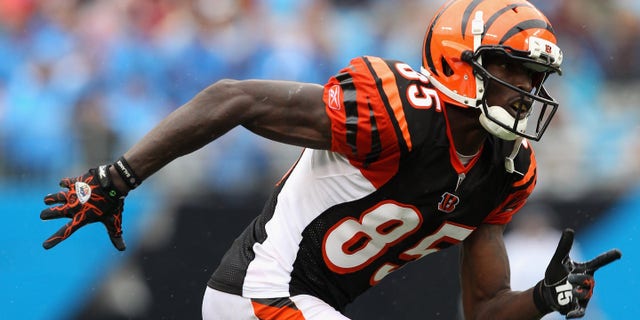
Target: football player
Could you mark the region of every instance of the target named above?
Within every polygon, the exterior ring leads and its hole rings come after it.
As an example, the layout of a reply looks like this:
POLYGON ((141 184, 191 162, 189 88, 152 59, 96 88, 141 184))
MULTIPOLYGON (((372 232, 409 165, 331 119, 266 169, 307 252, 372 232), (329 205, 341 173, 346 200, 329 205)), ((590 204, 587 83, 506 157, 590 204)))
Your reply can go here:
POLYGON ((62 179, 61 186, 68 189, 45 197, 45 204, 52 205, 41 213, 42 220, 64 217, 73 219, 42 244, 49 250, 88 222, 103 222, 116 249, 125 250, 121 227, 124 197, 145 179, 176 158, 205 146, 238 125, 272 140, 305 147, 299 159, 276 186, 265 208, 230 247, 208 282, 202 307, 204 319, 347 319, 341 312, 349 302, 407 263, 456 244, 462 243, 461 272, 462 303, 466 319, 530 319, 555 311, 572 318, 583 317, 594 288, 594 271, 620 257, 620 252, 614 249, 586 263, 573 262, 569 256, 574 232, 566 229, 542 279, 535 287, 519 292, 510 290, 508 259, 503 241, 505 226, 524 204, 536 185, 536 161, 530 140, 539 141, 557 109, 558 104, 542 86, 549 75, 560 73, 563 57, 549 20, 531 4, 523 0, 455 0, 447 2, 434 16, 424 38, 422 70, 414 70, 406 63, 369 56, 357 57, 323 85, 292 82, 256 80, 243 81, 221 80, 205 89, 166 118, 114 163, 93 168, 80 177, 62 179))

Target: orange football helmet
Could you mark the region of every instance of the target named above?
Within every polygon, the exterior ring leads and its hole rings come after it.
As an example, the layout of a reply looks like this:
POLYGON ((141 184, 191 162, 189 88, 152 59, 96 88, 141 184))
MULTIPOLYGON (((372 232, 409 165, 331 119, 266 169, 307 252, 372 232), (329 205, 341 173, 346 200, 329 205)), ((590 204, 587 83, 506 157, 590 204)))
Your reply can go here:
POLYGON ((543 84, 549 74, 561 72, 560 67, 563 56, 557 43, 553 28, 547 18, 531 4, 524 0, 452 0, 443 5, 433 18, 425 36, 423 48, 422 71, 439 91, 442 100, 452 105, 482 109, 480 123, 491 133, 505 140, 514 140, 519 137, 539 140, 557 109, 558 104, 546 91, 543 84), (482 59, 488 55, 497 56, 520 63, 531 71, 535 88, 529 93, 490 74, 483 66, 482 59), (488 85, 502 85, 521 93, 521 103, 526 103, 526 108, 513 108, 519 110, 515 116, 507 112, 502 106, 487 106, 485 94, 488 85), (531 118, 535 126, 527 125, 531 118))

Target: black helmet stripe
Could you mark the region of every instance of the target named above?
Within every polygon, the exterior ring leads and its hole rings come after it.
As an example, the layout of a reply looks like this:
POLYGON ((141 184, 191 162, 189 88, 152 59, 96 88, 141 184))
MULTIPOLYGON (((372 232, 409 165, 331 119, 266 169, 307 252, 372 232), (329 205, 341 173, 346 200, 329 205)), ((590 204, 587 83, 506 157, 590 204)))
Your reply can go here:
MULTIPOLYGON (((535 8, 529 3, 516 3, 505 7, 495 13, 489 18, 485 24, 485 30, 489 29, 492 24, 504 13, 519 7, 526 7, 535 8)), ((466 35, 466 31, 471 15, 475 9, 483 0, 473 0, 470 4, 465 10, 463 15, 461 27, 461 31, 463 39, 464 39, 466 35)))
POLYGON ((473 11, 479 4, 485 0, 473 0, 465 10, 465 11, 462 18, 461 26, 461 30, 462 38, 464 39, 466 35, 465 33, 466 31, 467 26, 469 22, 469 19, 473 11))
POLYGON ((545 29, 553 33, 554 33, 553 29, 550 24, 545 21, 538 19, 531 19, 533 20, 528 20, 521 22, 515 26, 510 29, 503 37, 498 44, 503 44, 507 41, 513 36, 525 30, 534 29, 545 29))
MULTIPOLYGON (((494 22, 501 16, 505 13, 516 8, 521 7, 532 7, 532 5, 528 3, 519 3, 515 4, 512 4, 503 8, 495 13, 487 20, 486 19, 485 28, 489 29, 494 22)), ((484 38, 484 33, 483 36, 484 38)))
POLYGON ((428 68, 435 74, 437 75, 437 71, 434 64, 433 59, 431 52, 431 44, 433 32, 433 29, 437 23, 442 14, 452 5, 454 1, 451 1, 434 17, 425 40, 424 47, 425 55, 427 59, 428 68))

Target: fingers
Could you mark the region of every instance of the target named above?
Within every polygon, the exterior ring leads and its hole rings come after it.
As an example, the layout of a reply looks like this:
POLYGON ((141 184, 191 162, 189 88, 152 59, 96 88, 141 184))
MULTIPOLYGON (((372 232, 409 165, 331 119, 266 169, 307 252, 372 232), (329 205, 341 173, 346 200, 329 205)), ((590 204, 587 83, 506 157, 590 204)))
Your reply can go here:
POLYGON ((67 239, 56 235, 61 231, 58 231, 58 232, 43 242, 42 247, 43 245, 43 248, 48 250, 48 249, 52 248, 65 239, 67 239))
POLYGON ((555 263, 561 264, 568 256, 574 241, 574 231, 571 229, 565 229, 562 234, 561 238, 559 241, 558 246, 551 261, 555 263))
POLYGON ((571 319, 580 318, 584 317, 585 313, 585 308, 580 306, 580 307, 567 313, 566 318, 567 319, 571 319))
POLYGON ((585 274, 570 274, 568 277, 568 281, 572 284, 573 288, 572 292, 574 301, 576 301, 575 305, 575 309, 568 312, 566 316, 567 319, 581 318, 585 315, 585 311, 588 304, 593 294, 595 283, 593 276, 585 274))
MULTIPOLYGON (((49 205, 57 203, 68 203, 67 195, 69 194, 69 191, 62 191, 60 192, 46 195, 44 199, 45 204, 49 205)), ((69 190, 73 189, 71 187, 79 178, 62 178, 59 183, 60 187, 69 189, 69 190)))
POLYGON ((110 236, 110 239, 115 248, 119 250, 119 251, 123 251, 127 248, 126 247, 123 237, 118 237, 110 236))
POLYGON ((48 220, 62 218, 71 218, 73 215, 72 208, 66 205, 61 205, 63 206, 58 206, 50 208, 47 208, 41 211, 40 218, 43 220, 48 220))
MULTIPOLYGON (((86 224, 92 222, 85 219, 79 219, 77 215, 72 221, 70 221, 62 227, 42 244, 45 249, 49 249, 52 248, 69 237, 75 232, 86 224)), ((115 215, 104 221, 102 221, 106 228, 110 239, 113 245, 120 251, 124 251, 126 247, 124 240, 122 237, 121 219, 116 219, 115 215)), ((48 219, 57 218, 63 216, 60 211, 45 209, 41 214, 41 218, 48 219)), ((119 218, 122 215, 118 215, 119 218)))
POLYGON ((45 249, 49 249, 52 248, 67 238, 81 227, 87 223, 83 220, 78 221, 72 220, 59 229, 59 230, 46 240, 42 244, 45 249))
MULTIPOLYGON (((77 202, 77 197, 74 192, 70 191, 61 191, 61 192, 45 195, 44 202, 46 205, 63 204, 52 208, 48 208, 41 211, 40 217, 42 220, 46 220, 60 218, 64 217, 71 218, 75 211, 74 206, 77 202)), ((61 184, 65 181, 68 181, 68 179, 62 179, 61 184)))
POLYGON ((121 214, 117 214, 108 217, 108 218, 102 221, 107 230, 111 241, 114 246, 120 251, 125 251, 126 247, 124 240, 122 237, 121 214))
POLYGON ((574 264, 576 268, 575 272, 568 275, 568 281, 572 284, 573 288, 572 293, 574 298, 578 303, 575 309, 567 313, 566 319, 581 318, 585 315, 585 310, 592 296, 595 285, 594 272, 601 267, 621 258, 621 252, 616 249, 612 249, 585 263, 580 263, 574 264))
POLYGON ((64 178, 59 182, 59 186, 65 188, 71 188, 69 187, 79 179, 76 178, 64 178))
POLYGON ((66 192, 57 192, 59 193, 45 195, 44 202, 47 205, 49 205, 57 203, 67 203, 66 192))
POLYGON ((595 286, 595 281, 592 275, 582 274, 570 274, 568 277, 568 281, 572 284, 573 288, 573 294, 575 298, 579 301, 587 301, 591 298, 593 294, 593 290, 595 286))
POLYGON ((61 218, 71 218, 72 220, 67 223, 43 243, 44 249, 50 249, 66 239, 77 230, 86 224, 100 221, 106 226, 110 240, 117 249, 123 251, 126 247, 122 235, 121 223, 123 201, 105 193, 110 190, 105 190, 95 179, 95 173, 92 168, 86 175, 74 178, 63 178, 58 184, 67 190, 45 196, 44 201, 46 205, 60 204, 43 210, 40 215, 41 219, 46 220, 61 218))
POLYGON ((608 251, 585 263, 586 272, 592 274, 597 270, 602 267, 616 260, 620 259, 622 255, 620 251, 616 249, 613 249, 608 251))
POLYGON ((552 286, 557 285, 565 281, 568 271, 564 263, 567 259, 573 243, 574 233, 572 229, 565 229, 559 241, 558 246, 546 270, 544 282, 546 286, 552 286))

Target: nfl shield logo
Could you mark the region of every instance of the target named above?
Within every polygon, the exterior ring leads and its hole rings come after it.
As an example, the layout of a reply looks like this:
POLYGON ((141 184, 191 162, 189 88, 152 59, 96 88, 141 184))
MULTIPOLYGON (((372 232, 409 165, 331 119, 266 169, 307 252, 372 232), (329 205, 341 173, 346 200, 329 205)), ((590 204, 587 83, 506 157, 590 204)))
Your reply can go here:
POLYGON ((91 195, 91 189, 90 187, 87 183, 79 181, 75 183, 75 187, 76 193, 81 204, 82 204, 86 203, 89 199, 91 195))

